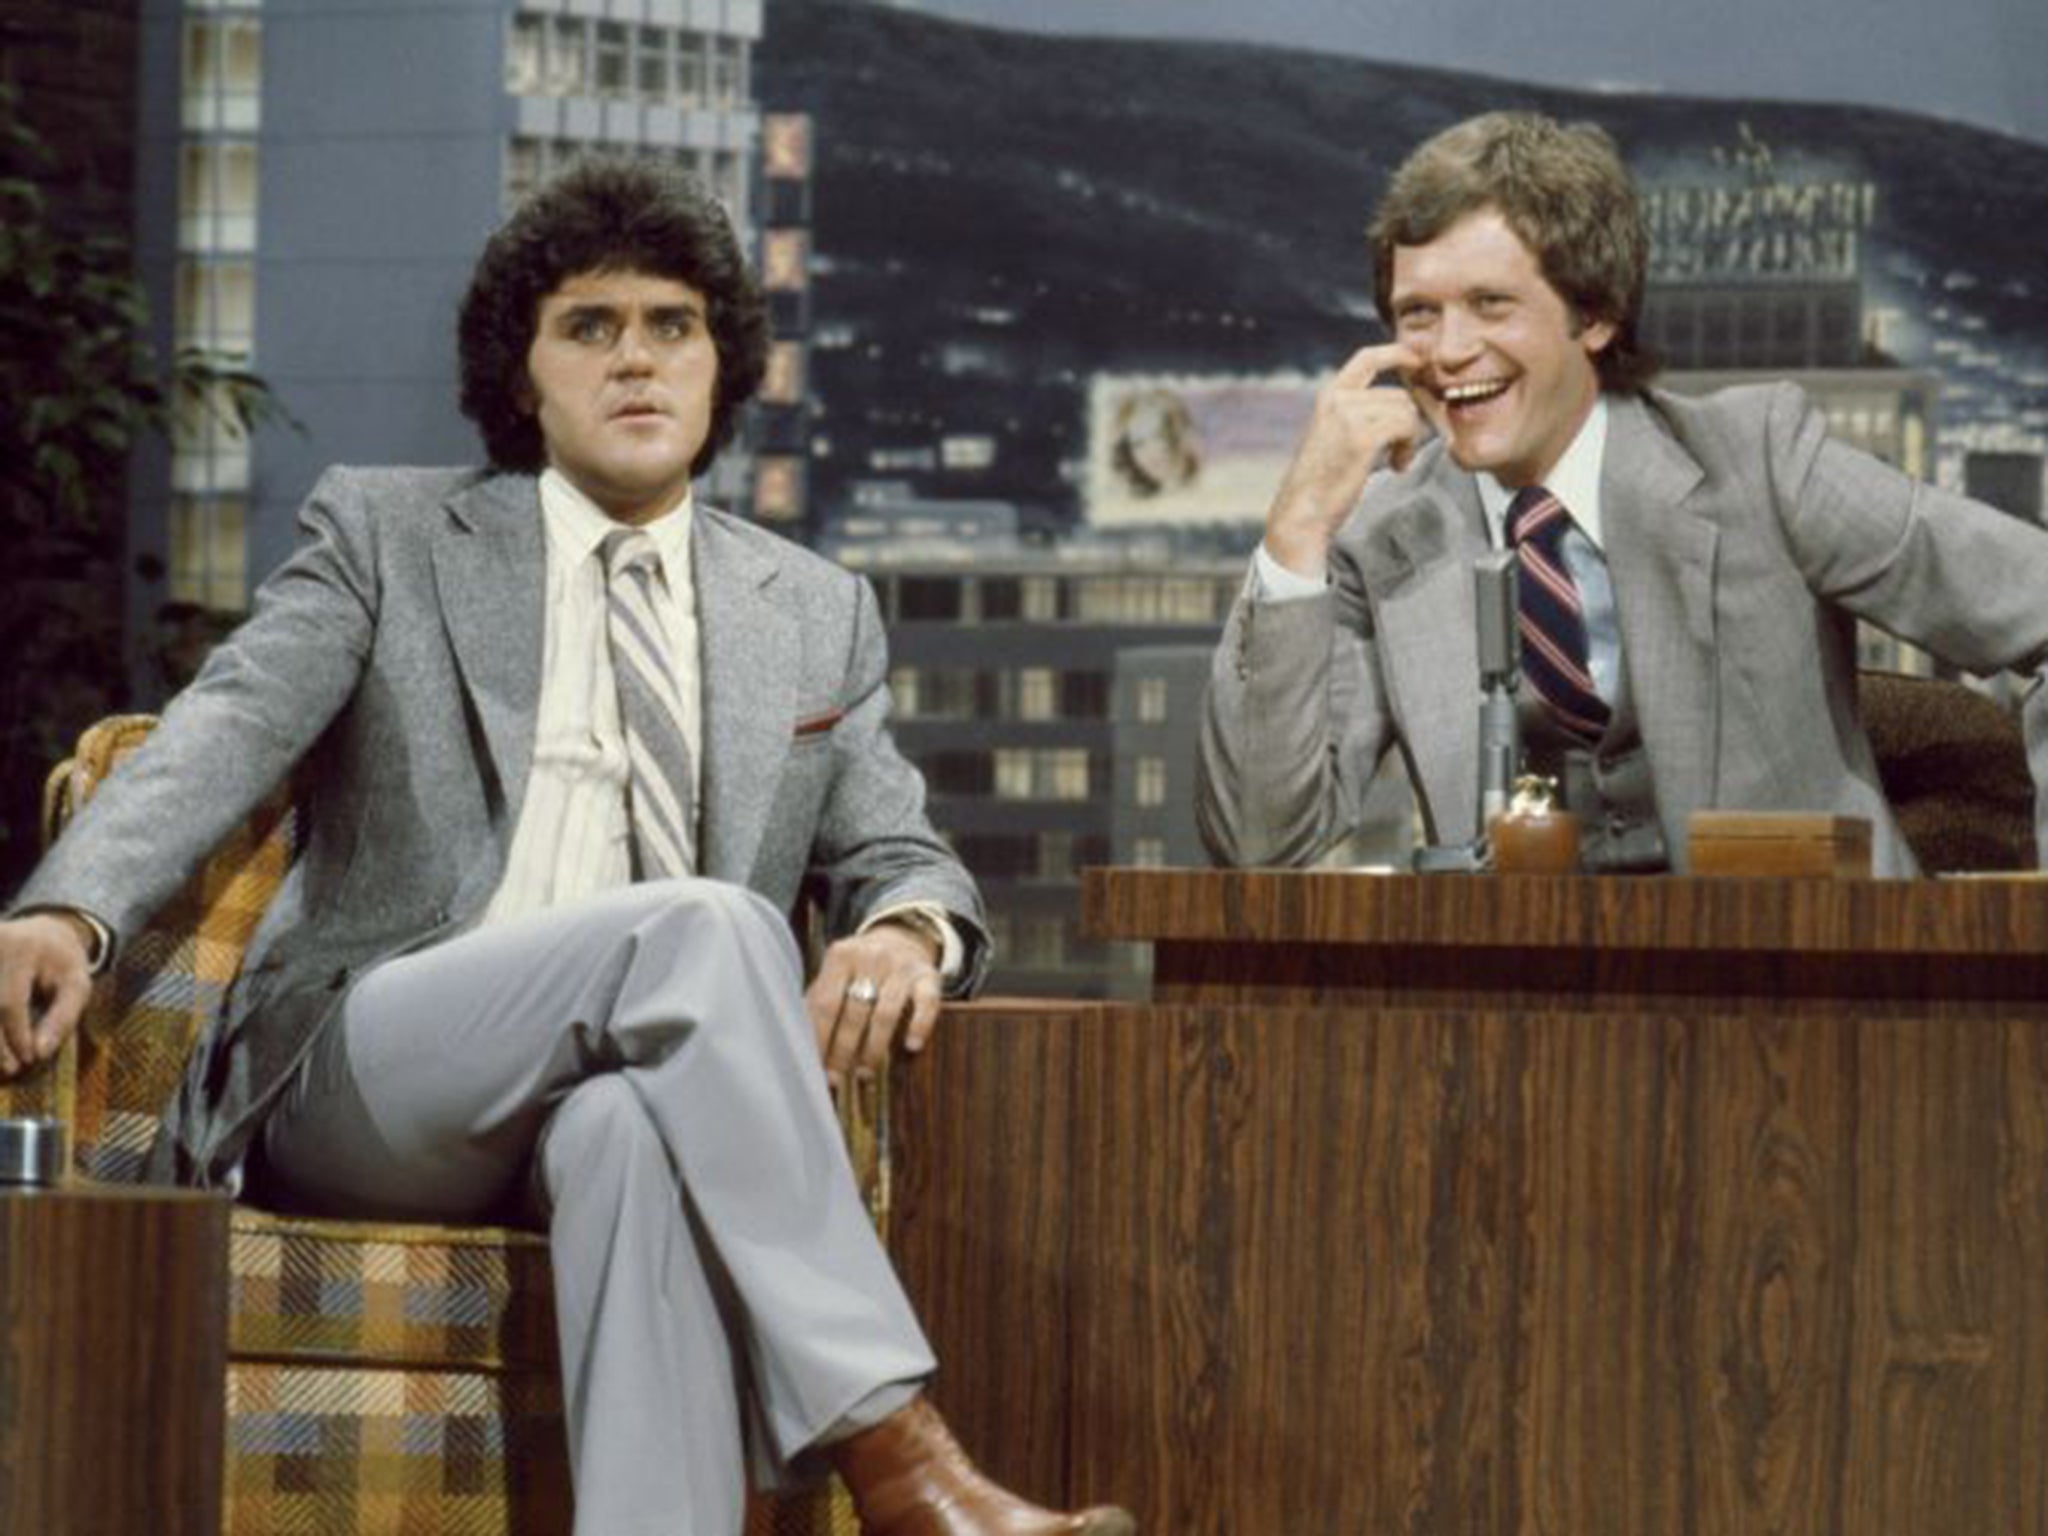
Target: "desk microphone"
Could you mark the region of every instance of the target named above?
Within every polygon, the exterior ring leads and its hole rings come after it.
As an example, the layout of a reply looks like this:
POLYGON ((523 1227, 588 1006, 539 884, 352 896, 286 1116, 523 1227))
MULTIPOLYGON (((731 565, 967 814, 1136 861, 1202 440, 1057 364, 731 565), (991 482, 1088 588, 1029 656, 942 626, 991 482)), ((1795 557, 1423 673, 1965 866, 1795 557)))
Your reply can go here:
POLYGON ((1520 650, 1518 624, 1519 554, 1512 549, 1490 551, 1474 562, 1478 664, 1482 698, 1480 709, 1479 816, 1478 825, 1482 839, 1494 818, 1506 812, 1520 765, 1519 723, 1515 695, 1520 679, 1520 650))
POLYGON ((1515 698, 1520 680, 1517 582, 1520 556, 1512 549, 1488 551, 1474 562, 1476 632, 1480 689, 1477 833, 1469 844, 1428 846, 1415 851, 1414 868, 1421 873, 1483 870, 1492 865, 1487 831, 1493 820, 1507 810, 1520 763, 1519 723, 1515 698))

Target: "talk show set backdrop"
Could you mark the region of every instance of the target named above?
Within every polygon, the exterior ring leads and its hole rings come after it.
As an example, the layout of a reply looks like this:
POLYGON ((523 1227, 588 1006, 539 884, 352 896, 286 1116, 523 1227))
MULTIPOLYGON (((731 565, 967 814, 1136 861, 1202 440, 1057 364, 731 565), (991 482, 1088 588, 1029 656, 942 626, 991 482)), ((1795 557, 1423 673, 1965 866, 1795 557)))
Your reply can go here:
MULTIPOLYGON (((1506 105, 1595 120, 1615 135, 1645 189, 1657 247, 1649 330, 1677 388, 1709 388, 1753 375, 1798 377, 1827 407, 1838 432, 1892 461, 2038 520, 2048 419, 2048 305, 2037 253, 2048 219, 2048 150, 2038 143, 1890 110, 1515 87, 1480 76, 1247 44, 1036 35, 961 25, 909 10, 771 4, 758 81, 770 107, 808 113, 813 133, 810 525, 818 541, 875 573, 891 609, 902 740, 931 777, 936 815, 986 880, 1007 941, 1005 982, 1126 988, 1129 961, 1072 936, 1072 865, 1202 861, 1188 811, 1194 727, 1207 652, 1320 377, 1353 347, 1378 337, 1362 231, 1386 177, 1419 139, 1463 116, 1506 105)), ((1412 835, 1398 785, 1358 857, 1398 859, 1412 835)), ((1927 664, 1872 634, 1867 661, 1914 671, 1927 664)), ((1200 8, 1121 7, 1154 19, 1200 8)))
MULTIPOLYGON (((1597 122, 1614 134, 1645 190, 1656 243, 1648 332, 1678 390, 1789 375, 1823 402, 1838 434, 1914 472, 2039 521, 2048 426, 2048 121, 2004 121, 2030 41, 2043 23, 2000 0, 1961 6, 1942 25, 2004 84, 1975 110, 1907 111, 1892 76, 1840 77, 1865 51, 1907 82, 1949 63, 1892 17, 1844 21, 1824 39, 1781 14, 1767 38, 1728 18, 1622 69, 1640 80, 1771 81, 1780 93, 1886 103, 1837 105, 1509 83, 1490 27, 1439 40, 1437 57, 1497 74, 1374 61, 1366 22, 1327 0, 1261 7, 1272 41, 1078 36, 1106 14, 1126 31, 1264 26, 1245 6, 1135 5, 1062 9, 1015 0, 950 0, 972 23, 921 8, 819 0, 725 0, 704 52, 675 29, 585 18, 566 5, 507 5, 477 46, 502 49, 501 69, 464 72, 504 99, 503 200, 581 149, 716 120, 718 148, 691 150, 759 241, 780 341, 747 447, 708 489, 874 577, 890 622, 900 743, 928 776, 934 817, 986 884, 999 951, 996 988, 1088 997, 1136 988, 1138 952, 1077 935, 1078 873, 1085 865, 1201 863, 1189 812, 1194 733, 1206 660, 1317 382, 1354 347, 1378 338, 1363 229, 1389 172, 1422 137, 1479 110, 1519 106, 1597 122), (667 110, 689 59, 710 59, 711 117, 667 110), (1342 17, 1342 41, 1320 44, 1316 18, 1342 17)), ((457 417, 448 318, 476 238, 463 231, 436 295, 400 299, 402 268, 380 281, 386 329, 408 326, 447 441, 379 441, 281 352, 301 326, 351 346, 336 314, 297 307, 250 348, 304 431, 264 428, 251 457, 245 571, 202 595, 226 609, 289 547, 292 507, 325 461, 473 459, 474 441, 457 417)), ((291 79, 263 79, 252 153, 300 167, 343 107, 296 122, 291 79)), ((367 229, 326 220, 313 243, 330 294, 342 259, 418 235, 436 209, 422 200, 367 229)), ((271 276, 260 251, 314 194, 260 167, 252 183, 259 317, 271 276)), ((281 5, 235 21, 264 35, 218 68, 288 70, 309 23, 281 5)), ((1354 858, 1401 859, 1413 835, 1403 786, 1389 783, 1354 858)), ((318 58, 333 58, 344 30, 426 26, 437 6, 321 15, 318 58)), ((1925 671, 1926 661, 1870 634, 1866 664, 1925 671)), ((407 115, 379 108, 380 165, 407 115)))

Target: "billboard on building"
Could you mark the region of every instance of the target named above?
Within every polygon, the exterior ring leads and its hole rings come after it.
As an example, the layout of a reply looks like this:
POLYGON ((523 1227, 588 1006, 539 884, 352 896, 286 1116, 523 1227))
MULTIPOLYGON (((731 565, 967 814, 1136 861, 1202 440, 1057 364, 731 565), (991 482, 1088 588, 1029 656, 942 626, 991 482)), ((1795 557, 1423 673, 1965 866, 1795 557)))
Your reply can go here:
POLYGON ((1207 524, 1261 521, 1312 412, 1319 379, 1305 374, 1285 373, 1259 376, 1095 375, 1089 386, 1085 497, 1087 522, 1100 527, 1158 523, 1207 524))

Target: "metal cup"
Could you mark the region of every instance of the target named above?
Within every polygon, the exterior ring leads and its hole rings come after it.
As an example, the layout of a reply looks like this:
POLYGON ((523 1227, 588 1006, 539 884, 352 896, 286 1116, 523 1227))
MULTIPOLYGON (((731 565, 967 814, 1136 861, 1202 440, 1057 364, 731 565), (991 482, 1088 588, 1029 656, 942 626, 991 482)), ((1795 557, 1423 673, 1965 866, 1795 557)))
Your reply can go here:
POLYGON ((45 1118, 0 1118, 0 1186, 50 1186, 60 1182, 66 1163, 67 1141, 66 1127, 60 1120, 45 1118))

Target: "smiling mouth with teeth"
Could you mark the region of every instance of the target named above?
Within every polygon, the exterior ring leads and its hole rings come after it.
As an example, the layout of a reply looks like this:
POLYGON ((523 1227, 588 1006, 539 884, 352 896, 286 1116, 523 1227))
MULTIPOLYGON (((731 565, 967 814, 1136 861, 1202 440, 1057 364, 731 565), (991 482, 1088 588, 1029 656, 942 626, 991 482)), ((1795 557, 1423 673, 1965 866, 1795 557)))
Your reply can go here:
POLYGON ((1439 396, 1445 404, 1453 407, 1473 405, 1496 397, 1509 389, 1512 380, 1493 380, 1488 381, 1446 386, 1439 390, 1439 396))

